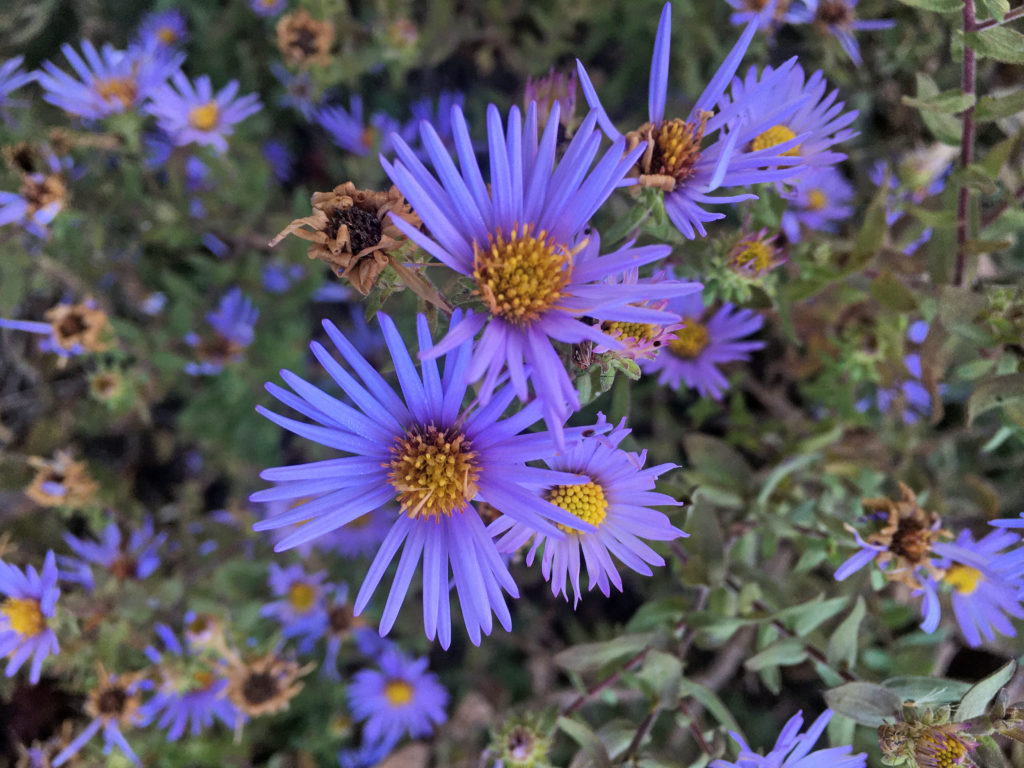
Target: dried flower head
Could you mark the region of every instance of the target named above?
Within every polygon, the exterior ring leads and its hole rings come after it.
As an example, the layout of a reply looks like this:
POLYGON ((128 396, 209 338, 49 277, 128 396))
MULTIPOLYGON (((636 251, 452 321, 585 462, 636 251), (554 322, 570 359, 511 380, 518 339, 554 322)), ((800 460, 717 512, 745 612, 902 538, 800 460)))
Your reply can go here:
POLYGON ((879 547, 884 547, 875 558, 882 567, 893 561, 895 568, 886 568, 885 573, 889 580, 900 582, 915 589, 922 589, 916 570, 922 566, 938 580, 944 574, 931 562, 931 547, 941 537, 948 536, 949 532, 941 528, 941 521, 935 512, 925 512, 918 504, 914 493, 906 484, 900 483, 900 499, 878 498, 861 500, 863 507, 869 512, 886 515, 886 524, 881 530, 867 537, 867 543, 879 547))
POLYGON ((227 696, 239 711, 250 717, 274 713, 287 708, 291 699, 302 689, 303 684, 297 680, 312 670, 314 665, 299 666, 297 662, 280 658, 273 652, 261 657, 245 661, 236 656, 229 660, 227 696))
POLYGON ((138 709, 141 703, 141 688, 139 684, 146 674, 141 672, 123 675, 112 675, 99 663, 98 668, 98 678, 96 686, 89 692, 85 707, 87 714, 94 718, 101 720, 104 724, 111 723, 128 726, 137 724, 139 720, 138 709))
POLYGON ((395 216, 418 228, 421 222, 395 186, 384 192, 357 189, 352 182, 346 182, 330 192, 315 192, 311 199, 314 214, 293 221, 269 243, 274 246, 288 235, 293 234, 312 243, 307 252, 310 258, 324 261, 341 277, 349 280, 354 287, 364 295, 368 293, 379 275, 389 263, 389 253, 400 247, 406 238, 392 221, 395 216))
POLYGON ((285 59, 294 64, 305 67, 315 64, 326 66, 331 62, 330 50, 335 40, 335 32, 333 22, 315 19, 303 8, 296 12, 282 16, 276 26, 278 48, 285 59))
POLYGON ((38 471, 25 492, 27 496, 41 506, 53 507, 60 506, 82 507, 91 503, 98 488, 96 483, 89 474, 84 462, 74 461, 70 452, 59 450, 51 461, 38 457, 31 457, 28 462, 38 471))
POLYGON ((58 304, 45 313, 45 317, 52 325, 52 341, 65 350, 71 350, 78 346, 89 352, 100 352, 109 349, 112 329, 106 313, 89 302, 78 304, 58 304))

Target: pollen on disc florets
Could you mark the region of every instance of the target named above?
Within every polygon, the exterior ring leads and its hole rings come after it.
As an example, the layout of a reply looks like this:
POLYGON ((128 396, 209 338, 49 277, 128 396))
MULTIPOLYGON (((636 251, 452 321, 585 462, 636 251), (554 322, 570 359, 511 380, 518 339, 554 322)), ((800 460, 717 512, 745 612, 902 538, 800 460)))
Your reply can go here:
POLYGON ((701 146, 707 123, 714 113, 707 111, 699 111, 692 122, 679 119, 666 120, 659 124, 647 123, 626 135, 628 149, 635 147, 642 141, 647 141, 647 148, 638 161, 636 168, 641 186, 649 186, 658 188, 665 192, 671 192, 681 183, 692 177, 701 154, 701 146))
POLYGON ((469 503, 478 491, 477 481, 480 473, 479 460, 466 436, 458 428, 440 429, 432 425, 416 426, 397 438, 391 450, 392 458, 387 465, 390 469, 389 480, 397 492, 397 499, 404 514, 412 518, 449 516, 469 503))
POLYGON ((0 605, 0 613, 7 617, 10 628, 25 638, 37 635, 46 627, 46 619, 42 613, 39 601, 31 598, 9 598, 0 605))
POLYGON ((95 81, 94 86, 96 92, 105 102, 112 103, 117 100, 125 110, 132 105, 138 95, 138 86, 136 80, 131 77, 112 77, 95 81))
POLYGON ((675 337, 669 343, 669 347, 674 354, 683 359, 696 359, 711 341, 707 327, 694 318, 684 318, 684 326, 675 332, 675 337))
MULTIPOLYGON (((751 143, 751 151, 758 151, 782 144, 795 138, 796 134, 789 128, 783 125, 775 125, 755 137, 751 143)), ((785 156, 799 156, 800 145, 799 144, 781 153, 785 156)))
POLYGON ((390 705, 394 707, 399 707, 404 706, 410 703, 414 696, 414 690, 411 684, 403 679, 395 678, 387 681, 384 690, 385 697, 390 705))
POLYGON ((474 254, 473 276, 477 283, 477 291, 492 314, 514 324, 525 325, 533 322, 550 309, 565 295, 564 290, 571 280, 574 255, 582 248, 582 244, 571 250, 559 244, 544 230, 534 235, 532 225, 521 227, 516 224, 507 238, 500 230, 494 235, 489 235, 486 248, 473 242, 474 254))
POLYGON ((965 595, 971 595, 976 591, 979 585, 984 579, 983 574, 978 569, 958 563, 955 563, 946 570, 943 580, 950 584, 958 593, 965 595))
POLYGON ((602 324, 601 329, 608 335, 616 338, 629 339, 645 342, 653 341, 662 330, 661 326, 652 324, 632 322, 609 321, 602 324))
POLYGON ((219 110, 217 102, 214 99, 189 110, 188 119, 190 125, 197 130, 209 131, 218 125, 219 117, 219 110))
MULTIPOLYGON (((604 520, 607 514, 608 503, 601 485, 591 481, 581 485, 563 485, 555 486, 547 492, 547 500, 553 504, 572 514, 584 522, 599 526, 604 520)), ((579 533, 574 529, 558 524, 559 528, 566 532, 579 533)))

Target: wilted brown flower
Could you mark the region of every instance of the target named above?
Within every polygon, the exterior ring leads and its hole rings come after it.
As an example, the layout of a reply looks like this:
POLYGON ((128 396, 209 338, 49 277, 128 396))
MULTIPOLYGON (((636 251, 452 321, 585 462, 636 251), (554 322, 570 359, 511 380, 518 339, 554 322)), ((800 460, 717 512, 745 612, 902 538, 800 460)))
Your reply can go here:
POLYGON ((227 696, 240 711, 251 717, 273 713, 287 708, 290 701, 304 686, 297 679, 311 671, 314 665, 299 666, 297 662, 280 658, 273 652, 262 657, 245 662, 237 656, 229 659, 227 696))
POLYGON ((79 345, 87 351, 92 352, 104 351, 110 347, 110 335, 111 327, 106 313, 89 302, 79 304, 58 304, 45 313, 45 319, 52 324, 53 329, 52 340, 64 349, 69 350, 79 345))
POLYGON ((25 494, 39 505, 49 507, 62 506, 81 507, 91 503, 98 487, 89 474, 84 463, 73 460, 69 451, 58 451, 53 460, 47 460, 40 457, 33 457, 29 459, 30 464, 36 468, 37 472, 25 494))
POLYGON ((90 692, 85 706, 86 712, 90 717, 101 719, 105 725, 112 722, 125 726, 138 724, 138 711, 141 701, 139 682, 145 677, 145 673, 137 673, 121 675, 112 675, 100 664, 98 664, 98 682, 90 692))
POLYGON ((276 26, 278 48, 287 61, 305 68, 314 64, 325 66, 331 63, 330 50, 335 39, 334 25, 331 21, 315 19, 303 8, 296 12, 282 16, 276 26))
POLYGON ((893 560, 895 568, 885 568, 884 573, 889 580, 902 583, 914 589, 922 589, 921 585, 915 574, 916 568, 924 566, 937 580, 942 578, 943 572, 931 563, 930 556, 932 544, 941 537, 949 537, 949 532, 941 528, 941 520, 935 512, 925 512, 917 503, 915 493, 903 483, 899 483, 900 500, 885 498, 863 499, 862 504, 867 511, 887 514, 886 525, 879 531, 867 537, 866 541, 870 544, 887 547, 876 558, 878 563, 883 566, 893 560))
POLYGON ((330 192, 316 192, 311 199, 314 214, 293 221, 269 243, 273 246, 291 233, 312 243, 307 252, 310 258, 323 260, 341 277, 348 279, 359 292, 366 295, 389 262, 389 253, 402 245, 406 238, 388 217, 396 216, 417 227, 422 223, 395 186, 384 192, 357 189, 352 182, 346 182, 330 192))

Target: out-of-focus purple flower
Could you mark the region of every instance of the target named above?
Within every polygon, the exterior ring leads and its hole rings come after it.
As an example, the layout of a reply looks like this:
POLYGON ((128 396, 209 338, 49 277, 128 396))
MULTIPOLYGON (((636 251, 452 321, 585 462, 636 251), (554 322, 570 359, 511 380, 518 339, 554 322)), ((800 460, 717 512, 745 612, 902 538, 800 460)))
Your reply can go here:
POLYGON ((108 524, 97 543, 65 533, 64 540, 78 557, 61 556, 60 561, 62 579, 80 584, 90 591, 95 585, 91 566, 99 566, 119 580, 141 580, 147 578, 161 564, 157 551, 167 538, 166 533, 155 534, 152 521, 147 517, 139 528, 135 529, 125 542, 118 524, 114 522, 108 524))
MULTIPOLYGON (((1024 582, 1015 572, 1015 560, 1019 553, 1020 537, 1005 531, 993 531, 976 542, 970 532, 965 530, 951 543, 940 542, 933 545, 933 551, 942 558, 936 563, 943 573, 940 582, 950 586, 953 611, 965 639, 972 648, 981 645, 984 639, 990 642, 994 640, 997 633, 1011 638, 1017 634, 1008 617, 1024 620, 1024 607, 1020 604, 1024 591, 1024 582)), ((940 583, 930 575, 922 581, 924 600, 922 607, 924 618, 921 627, 926 632, 934 632, 939 625, 941 610, 937 593, 940 583)))
POLYGON ((61 592, 57 585, 58 575, 54 552, 48 551, 41 572, 30 565, 23 571, 0 560, 0 593, 7 596, 0 605, 0 657, 9 656, 5 671, 7 677, 13 676, 23 664, 31 658, 29 680, 33 685, 39 681, 43 661, 48 656, 59 652, 59 646, 55 632, 49 627, 48 619, 54 618, 56 602, 61 592))
POLYGON ((223 296, 216 311, 207 314, 206 319, 216 334, 212 337, 201 337, 195 333, 187 334, 185 342, 196 349, 201 362, 191 362, 186 365, 186 371, 191 375, 211 375, 220 372, 226 363, 239 361, 243 350, 251 344, 254 337, 253 327, 260 313, 249 298, 242 293, 240 288, 234 287, 223 296))
POLYGON ((287 265, 273 264, 266 264, 262 270, 262 284, 264 289, 271 293, 279 294, 287 292, 296 281, 301 280, 306 272, 300 264, 287 265))
POLYGON ((360 630, 365 630, 367 622, 354 615, 353 607, 349 599, 349 588, 347 584, 341 584, 336 587, 334 595, 327 608, 327 620, 325 632, 326 639, 325 656, 321 669, 323 675, 334 681, 340 681, 341 677, 338 667, 338 658, 342 645, 351 638, 360 630))
POLYGON ((142 679, 142 674, 120 675, 107 672, 101 668, 101 676, 96 686, 90 693, 85 707, 86 713, 93 718, 89 725, 52 760, 52 768, 58 768, 76 754, 102 729, 104 742, 104 754, 109 754, 116 745, 135 766, 141 766, 141 762, 121 732, 121 727, 142 725, 142 717, 139 710, 141 692, 152 685, 150 681, 142 679))
POLYGON ((896 25, 895 20, 860 20, 856 18, 856 10, 859 0, 795 0, 785 15, 785 21, 794 24, 813 23, 816 28, 837 38, 841 45, 855 65, 859 67, 863 62, 854 32, 887 29, 896 25))
POLYGON ((323 571, 307 574, 301 565, 297 564, 282 568, 271 561, 269 568, 269 584, 274 596, 279 599, 270 602, 261 608, 260 615, 276 619, 281 624, 283 637, 296 638, 300 652, 307 652, 312 649, 314 643, 323 636, 327 623, 327 593, 330 586, 324 583, 327 573, 323 571))
POLYGON ((60 47, 65 57, 72 66, 79 79, 74 78, 49 61, 44 62, 42 71, 37 73, 37 79, 44 90, 44 99, 71 114, 88 119, 98 119, 139 106, 158 89, 164 86, 168 77, 178 70, 184 59, 183 54, 159 55, 141 48, 118 50, 107 44, 99 52, 90 41, 82 41, 82 56, 66 43, 60 47))
POLYGON ((867 757, 865 753, 851 754, 853 746, 843 746, 814 750, 815 745, 821 736, 833 714, 832 710, 827 710, 815 720, 804 734, 799 734, 804 722, 801 711, 786 723, 771 751, 763 756, 753 752, 742 737, 733 731, 729 734, 741 749, 735 762, 717 758, 709 764, 709 768, 865 768, 867 757))
POLYGON ((194 143, 213 147, 217 152, 225 152, 228 148, 226 137, 233 133, 235 125, 260 110, 262 106, 256 93, 238 97, 239 81, 233 80, 215 94, 210 79, 207 75, 198 76, 194 85, 183 72, 175 72, 171 79, 171 84, 162 86, 152 93, 145 110, 156 117, 159 126, 177 146, 194 143))
POLYGON ((465 93, 444 91, 437 97, 435 110, 435 100, 427 96, 410 104, 410 111, 413 116, 408 125, 400 131, 403 138, 410 144, 415 142, 419 134, 419 127, 421 122, 425 121, 431 124, 436 131, 443 144, 450 149, 454 149, 454 135, 451 116, 453 107, 458 106, 461 110, 465 101, 465 93))
POLYGON ((279 15, 287 6, 288 0, 249 0, 249 6, 251 10, 259 16, 266 18, 279 15))
POLYGON ((145 15, 139 25, 137 32, 137 45, 144 49, 176 49, 184 46, 188 39, 188 31, 184 14, 179 9, 170 9, 162 12, 151 12, 145 15))
POLYGON ((943 191, 952 168, 952 162, 957 150, 944 144, 917 150, 904 155, 894 169, 886 160, 878 160, 869 171, 869 178, 877 186, 887 185, 890 191, 886 203, 886 219, 889 226, 902 218, 912 206, 919 205, 943 191))
POLYGON ((789 204, 781 219, 781 226, 790 242, 799 242, 804 229, 813 232, 834 232, 838 230, 837 224, 849 218, 853 212, 851 202, 854 196, 854 188, 837 169, 831 166, 809 169, 794 180, 791 190, 784 196, 789 200, 789 204))
POLYGON ((578 80, 576 71, 571 69, 567 76, 562 72, 556 72, 552 67, 547 75, 537 78, 528 77, 524 92, 524 108, 532 102, 537 103, 539 125, 544 128, 551 114, 552 107, 555 103, 559 104, 558 118, 566 135, 570 134, 575 125, 575 114, 578 80))
POLYGON ((313 120, 320 104, 320 98, 313 99, 314 87, 311 74, 308 70, 292 73, 279 62, 275 62, 270 65, 271 72, 285 88, 285 94, 277 100, 280 105, 293 108, 308 120, 313 120))
POLYGON ((0 226, 11 224, 18 224, 35 237, 46 240, 50 235, 48 227, 64 206, 67 193, 60 163, 53 158, 49 173, 32 172, 24 174, 21 188, 17 193, 4 191, 0 191, 0 226))
POLYGON ((372 743, 394 745, 406 734, 411 738, 420 738, 430 735, 436 727, 447 720, 446 710, 449 696, 434 674, 427 671, 428 659, 409 659, 395 649, 382 655, 379 662, 380 670, 364 669, 354 674, 347 693, 350 708, 355 719, 364 722, 363 731, 364 739, 372 743))
POLYGON ((43 336, 38 347, 45 352, 51 352, 62 358, 68 358, 90 352, 100 352, 109 348, 109 318, 90 298, 81 304, 62 302, 46 312, 47 322, 0 319, 0 328, 19 330, 43 336))
POLYGON ((155 292, 146 296, 140 305, 140 309, 143 313, 151 316, 155 316, 160 314, 166 306, 168 300, 166 295, 162 292, 155 292))
POLYGON ((25 57, 19 55, 0 63, 0 118, 5 122, 10 123, 10 116, 6 109, 13 106, 22 106, 25 102, 9 99, 10 94, 35 79, 36 74, 20 69, 25 57))
POLYGON ((756 19, 759 31, 771 33, 782 23, 784 15, 790 4, 790 0, 736 0, 726 0, 729 6, 733 8, 735 12, 730 15, 730 23, 739 26, 745 26, 756 19))
POLYGON ((376 768, 390 753, 395 745, 384 742, 380 743, 367 742, 357 748, 343 749, 338 752, 337 757, 340 768, 376 768))
MULTIPOLYGON (((664 560, 644 540, 668 541, 687 535, 672 524, 668 517, 650 506, 680 506, 673 497, 654 491, 656 478, 677 465, 665 464, 643 469, 646 453, 630 453, 617 447, 630 432, 624 419, 606 435, 586 438, 546 463, 554 470, 579 474, 588 481, 581 485, 557 485, 542 491, 545 498, 594 526, 596 530, 584 532, 569 529, 561 539, 551 538, 505 516, 500 517, 487 527, 491 536, 503 534, 497 542, 498 550, 510 554, 534 540, 526 556, 526 565, 532 565, 536 552, 541 548, 541 570, 554 595, 560 594, 568 600, 567 587, 572 586, 575 607, 581 597, 580 576, 581 558, 589 575, 589 590, 597 586, 606 597, 612 585, 621 592, 622 581, 612 555, 633 571, 646 576, 653 575, 650 566, 664 566, 664 560)), ((607 424, 603 414, 599 414, 599 427, 607 424)))
POLYGON ((189 729, 190 735, 195 736, 218 720, 233 729, 241 714, 226 696, 228 680, 222 676, 216 662, 191 648, 187 651, 170 628, 163 624, 157 624, 154 629, 165 647, 163 651, 149 645, 145 650, 146 655, 157 668, 159 678, 151 698, 139 708, 140 722, 145 726, 155 722, 158 729, 167 729, 167 741, 176 741, 189 729))
POLYGON ((752 310, 734 308, 732 304, 725 303, 709 317, 700 293, 670 300, 668 308, 680 316, 682 327, 675 332, 675 336, 653 360, 640 360, 640 367, 645 374, 658 376, 658 383, 677 389, 684 382, 687 388, 696 389, 700 396, 721 399, 728 386, 728 381, 717 366, 728 362, 749 360, 751 352, 764 348, 764 342, 740 340, 761 329, 763 317, 752 310))
MULTIPOLYGON (((902 420, 907 424, 914 424, 922 418, 930 415, 932 410, 932 398, 923 382, 923 374, 920 354, 914 350, 904 357, 903 362, 909 377, 890 387, 879 387, 875 395, 874 402, 880 412, 888 412, 894 407, 899 407, 902 420)), ((928 333, 929 325, 926 321, 920 320, 912 323, 908 329, 907 340, 916 346, 922 344, 928 333)), ((866 412, 872 404, 871 398, 863 398, 854 405, 859 412, 866 412)), ((940 392, 944 391, 944 385, 940 385, 940 392)))
POLYGON ((161 169, 166 165, 174 150, 174 144, 166 134, 161 131, 146 131, 142 137, 142 143, 145 150, 145 157, 144 161, 147 168, 154 171, 161 169))
MULTIPOLYGON (((759 150, 751 145, 758 136, 793 116, 799 102, 776 102, 775 83, 787 77, 795 59, 779 67, 756 88, 718 112, 714 112, 739 65, 758 26, 750 22, 685 119, 665 119, 671 39, 671 3, 664 4, 654 48, 649 83, 648 122, 626 134, 629 148, 646 145, 644 153, 635 157, 639 184, 663 191, 665 208, 671 221, 687 239, 706 236, 705 223, 723 218, 725 214, 708 212, 703 205, 733 203, 757 198, 750 193, 716 196, 710 194, 722 187, 740 187, 792 178, 802 159, 786 154, 804 139, 803 135, 759 150), (713 141, 705 140, 717 132, 713 141)), ((602 129, 614 141, 622 136, 609 119, 582 64, 578 62, 579 81, 586 99, 598 116, 602 129)))
MULTIPOLYGON (((318 124, 326 130, 332 140, 341 148, 358 155, 365 156, 373 149, 377 134, 372 125, 367 125, 364 121, 362 96, 353 95, 348 110, 339 105, 321 107, 315 111, 314 118, 318 124)), ((386 151, 382 145, 381 152, 386 151)))
POLYGON ((284 184, 288 183, 293 177, 295 155, 289 146, 282 141, 275 139, 271 139, 263 144, 263 157, 271 169, 278 181, 284 184))

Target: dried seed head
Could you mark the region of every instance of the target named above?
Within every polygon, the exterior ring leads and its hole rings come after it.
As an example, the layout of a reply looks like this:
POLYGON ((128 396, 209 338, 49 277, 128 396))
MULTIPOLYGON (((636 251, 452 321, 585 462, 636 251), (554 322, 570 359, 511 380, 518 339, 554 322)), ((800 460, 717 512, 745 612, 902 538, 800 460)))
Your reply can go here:
POLYGON ((307 67, 313 64, 325 66, 331 63, 330 51, 335 39, 334 25, 330 21, 314 19, 304 8, 296 12, 282 16, 276 26, 278 48, 286 60, 301 67, 307 67))

